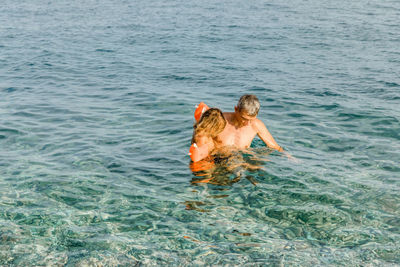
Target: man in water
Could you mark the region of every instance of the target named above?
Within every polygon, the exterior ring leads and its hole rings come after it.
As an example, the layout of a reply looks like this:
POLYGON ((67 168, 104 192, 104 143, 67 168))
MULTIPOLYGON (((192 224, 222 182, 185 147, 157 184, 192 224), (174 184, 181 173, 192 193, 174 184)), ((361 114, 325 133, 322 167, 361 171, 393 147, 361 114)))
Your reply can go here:
MULTIPOLYGON (((254 95, 243 95, 234 109, 234 112, 225 112, 223 115, 226 121, 226 125, 223 131, 217 135, 218 151, 224 155, 226 152, 228 157, 215 157, 211 164, 223 161, 230 158, 229 155, 232 151, 237 149, 241 150, 249 148, 254 137, 258 135, 263 142, 269 147, 285 154, 290 159, 298 163, 298 160, 294 158, 280 147, 274 139, 262 121, 256 118, 260 107, 259 99, 254 95)), ((260 166, 247 163, 242 160, 244 158, 239 155, 240 162, 234 161, 228 164, 224 164, 221 166, 227 166, 230 172, 240 166, 245 169, 250 170, 255 170, 260 168, 260 166)), ((216 180, 221 175, 210 175, 210 177, 198 180, 198 179, 192 180, 192 183, 209 183, 220 184, 221 181, 216 180)), ((201 171, 212 170, 212 166, 208 165, 204 168, 204 162, 201 166, 201 171)), ((246 176, 253 184, 258 183, 250 176, 246 176)), ((231 182, 237 182, 241 175, 239 171, 236 178, 231 182)), ((193 172, 199 171, 194 166, 192 162, 191 168, 193 172)), ((207 106, 203 110, 208 108, 207 106)))
POLYGON ((227 122, 226 126, 222 132, 218 136, 222 146, 234 147, 240 149, 245 149, 250 147, 252 141, 256 135, 270 148, 278 150, 280 152, 284 152, 283 148, 278 145, 262 121, 256 118, 260 107, 259 99, 254 95, 243 95, 239 100, 234 112, 228 112, 222 113, 227 122))

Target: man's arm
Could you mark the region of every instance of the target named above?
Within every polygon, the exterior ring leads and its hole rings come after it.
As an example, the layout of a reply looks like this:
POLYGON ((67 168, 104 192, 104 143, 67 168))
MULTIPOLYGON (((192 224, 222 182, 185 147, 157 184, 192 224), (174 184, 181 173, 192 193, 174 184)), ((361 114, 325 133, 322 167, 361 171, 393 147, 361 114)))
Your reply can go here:
POLYGON ((269 147, 275 149, 284 154, 291 160, 298 163, 300 161, 294 157, 287 152, 281 147, 278 145, 262 121, 257 119, 255 123, 255 124, 257 128, 257 134, 264 143, 269 147))
POLYGON ((258 119, 256 119, 255 124, 257 132, 257 134, 262 141, 270 148, 278 150, 279 152, 283 152, 284 151, 282 147, 279 146, 268 130, 262 121, 258 119))

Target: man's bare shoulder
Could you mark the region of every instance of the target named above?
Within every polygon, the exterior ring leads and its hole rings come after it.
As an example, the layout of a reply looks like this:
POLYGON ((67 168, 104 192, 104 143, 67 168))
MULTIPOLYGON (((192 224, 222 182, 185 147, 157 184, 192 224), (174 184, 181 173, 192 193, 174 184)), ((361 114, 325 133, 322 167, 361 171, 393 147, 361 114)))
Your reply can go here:
POLYGON ((259 130, 263 128, 266 128, 265 124, 264 123, 264 122, 257 118, 252 122, 253 127, 257 130, 259 130))
POLYGON ((259 120, 261 119, 255 118, 254 121, 255 124, 258 125, 264 125, 263 121, 259 120))

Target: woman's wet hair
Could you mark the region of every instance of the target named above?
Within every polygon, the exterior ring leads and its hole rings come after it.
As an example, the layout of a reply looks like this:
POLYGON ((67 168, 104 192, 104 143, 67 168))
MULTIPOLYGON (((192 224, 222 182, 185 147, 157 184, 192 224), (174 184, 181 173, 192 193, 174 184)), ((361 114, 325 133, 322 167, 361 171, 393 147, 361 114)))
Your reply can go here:
POLYGON ((204 112, 201 117, 199 121, 194 124, 194 136, 198 134, 201 134, 209 136, 212 138, 216 138, 218 134, 222 132, 224 129, 226 125, 226 121, 221 111, 217 108, 210 108, 210 109, 204 112))

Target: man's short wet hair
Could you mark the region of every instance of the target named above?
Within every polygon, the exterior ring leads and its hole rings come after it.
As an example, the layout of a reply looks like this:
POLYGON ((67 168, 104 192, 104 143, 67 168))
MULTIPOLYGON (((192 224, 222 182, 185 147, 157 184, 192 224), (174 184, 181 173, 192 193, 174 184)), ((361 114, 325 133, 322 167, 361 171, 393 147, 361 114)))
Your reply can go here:
POLYGON ((243 95, 239 100, 237 106, 239 112, 243 112, 247 113, 247 115, 251 116, 255 116, 257 115, 260 108, 260 104, 258 98, 254 95, 243 95))

